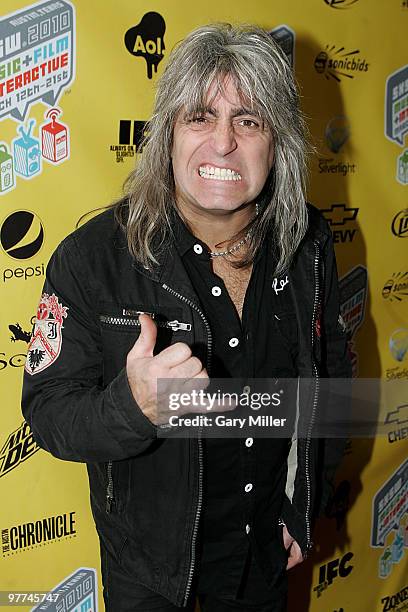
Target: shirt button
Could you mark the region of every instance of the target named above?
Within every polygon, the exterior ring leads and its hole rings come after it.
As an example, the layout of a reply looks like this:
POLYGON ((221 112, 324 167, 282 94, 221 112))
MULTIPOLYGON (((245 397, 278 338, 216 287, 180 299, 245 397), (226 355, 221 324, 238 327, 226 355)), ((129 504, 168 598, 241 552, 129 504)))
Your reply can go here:
POLYGON ((251 529, 249 524, 248 523, 245 527, 246 534, 249 534, 250 530, 251 529))
POLYGON ((239 343, 239 342, 238 338, 234 337, 229 340, 229 346, 232 347, 236 347, 239 343))
POLYGON ((214 286, 211 291, 213 296, 217 296, 216 297, 221 295, 221 288, 217 286, 214 286))
POLYGON ((245 385, 242 390, 242 392, 244 395, 248 395, 250 393, 251 389, 252 388, 248 385, 245 385))
POLYGON ((252 483, 247 483, 249 484, 246 484, 244 488, 245 492, 249 492, 251 491, 253 487, 252 483))
POLYGON ((245 444, 247 447, 251 447, 253 443, 253 438, 248 438, 245 440, 245 444))
POLYGON ((203 251, 203 249, 201 245, 199 244, 195 244, 193 248, 195 253, 197 254, 201 254, 203 251))

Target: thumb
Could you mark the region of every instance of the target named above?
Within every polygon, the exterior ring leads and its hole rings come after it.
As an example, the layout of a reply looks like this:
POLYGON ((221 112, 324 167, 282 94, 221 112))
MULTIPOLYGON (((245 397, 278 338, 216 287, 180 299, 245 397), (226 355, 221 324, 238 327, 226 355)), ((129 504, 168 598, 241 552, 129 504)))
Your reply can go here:
POLYGON ((157 335, 157 327, 151 317, 145 314, 141 314, 139 317, 139 321, 141 325, 141 329, 140 334, 131 351, 133 357, 139 358, 148 357, 153 357, 153 351, 155 346, 157 335))

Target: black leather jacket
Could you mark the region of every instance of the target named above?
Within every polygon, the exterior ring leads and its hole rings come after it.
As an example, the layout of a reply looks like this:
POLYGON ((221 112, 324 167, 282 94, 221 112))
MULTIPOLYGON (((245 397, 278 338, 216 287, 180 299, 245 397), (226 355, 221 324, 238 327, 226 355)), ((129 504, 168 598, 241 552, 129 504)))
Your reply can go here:
MULTIPOLYGON (((138 581, 178 605, 185 603, 190 591, 195 561, 195 552, 202 497, 203 464, 201 442, 196 439, 158 439, 156 427, 143 414, 133 399, 125 372, 126 357, 139 332, 137 310, 162 314, 164 323, 159 323, 157 351, 177 341, 206 347, 206 368, 211 369, 211 331, 176 249, 171 246, 162 266, 150 273, 131 258, 122 232, 115 223, 113 209, 96 217, 66 238, 57 249, 49 262, 44 290, 46 295, 39 313, 41 323, 29 349, 23 391, 23 413, 39 445, 60 459, 87 462, 90 485, 92 510, 99 535, 104 545, 138 581), (47 312, 53 294, 65 313, 56 324, 47 312), (45 323, 49 326, 52 341, 47 348, 45 323)), ((339 321, 339 302, 336 267, 330 231, 324 219, 313 207, 309 207, 309 230, 299 249, 289 273, 297 317, 299 345, 298 375, 318 380, 319 376, 350 377, 351 371, 346 345, 346 336, 339 321)), ((330 492, 330 480, 342 454, 342 445, 317 440, 310 435, 293 443, 281 516, 305 555, 311 546, 312 521, 318 509, 324 506, 330 492)), ((299 398, 299 417, 312 426, 319 408, 317 383, 311 398, 299 398)), ((278 564, 285 568, 286 558, 283 546, 278 564)))

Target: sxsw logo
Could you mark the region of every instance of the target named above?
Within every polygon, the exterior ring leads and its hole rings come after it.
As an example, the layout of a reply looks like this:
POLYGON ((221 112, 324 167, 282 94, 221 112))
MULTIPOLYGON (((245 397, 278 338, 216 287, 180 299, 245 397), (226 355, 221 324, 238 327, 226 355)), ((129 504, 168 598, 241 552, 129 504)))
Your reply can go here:
POLYGON ((292 68, 294 67, 295 43, 295 33, 293 29, 286 25, 280 25, 273 29, 269 33, 285 54, 292 68))
MULTIPOLYGON (((381 548, 381 554, 378 560, 378 576, 383 579, 389 578, 394 566, 399 563, 404 556, 404 549, 408 540, 408 530, 405 519, 407 514, 408 506, 408 458, 396 469, 373 497, 372 507, 371 544, 372 548, 381 548)), ((402 405, 398 411, 398 416, 394 410, 388 421, 398 425, 406 419, 406 413, 402 405)))
POLYGON ((356 221, 359 208, 349 208, 344 204, 332 204, 331 208, 320 209, 324 216, 329 222, 332 232, 334 243, 345 243, 353 241, 357 232, 357 228, 351 228, 345 227, 356 221))
POLYGON ((39 612, 43 610, 47 610, 47 612, 65 612, 69 611, 74 612, 98 612, 98 582, 97 573, 94 568, 81 567, 65 578, 48 593, 48 597, 45 604, 41 604, 31 609, 31 612, 39 612))

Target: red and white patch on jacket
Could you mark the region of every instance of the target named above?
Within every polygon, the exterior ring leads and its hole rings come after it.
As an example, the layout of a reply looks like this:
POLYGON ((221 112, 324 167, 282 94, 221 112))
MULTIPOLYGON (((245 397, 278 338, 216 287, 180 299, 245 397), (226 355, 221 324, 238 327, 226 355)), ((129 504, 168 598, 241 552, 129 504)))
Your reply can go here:
POLYGON ((60 353, 62 344, 62 339, 63 319, 67 317, 67 312, 68 308, 61 305, 58 300, 57 296, 43 293, 37 312, 37 316, 28 350, 25 370, 31 375, 39 373, 55 362, 60 353))

